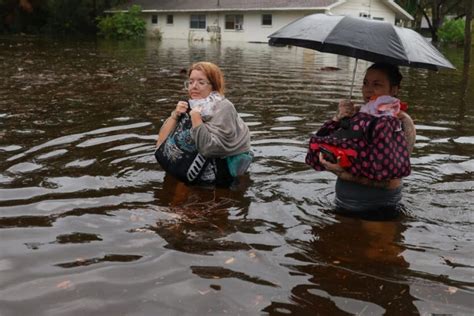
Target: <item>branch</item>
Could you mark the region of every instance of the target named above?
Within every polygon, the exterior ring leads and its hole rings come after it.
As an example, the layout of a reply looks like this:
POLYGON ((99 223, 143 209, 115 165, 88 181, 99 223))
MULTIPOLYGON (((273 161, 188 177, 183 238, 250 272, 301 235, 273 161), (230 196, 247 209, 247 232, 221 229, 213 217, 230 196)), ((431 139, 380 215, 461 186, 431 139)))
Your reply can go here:
POLYGON ((458 0, 458 1, 452 4, 445 12, 445 14, 447 14, 456 7, 458 7, 461 1, 462 0, 458 0))
POLYGON ((429 17, 423 7, 419 4, 417 5, 419 9, 422 13, 426 20, 427 20, 428 26, 432 31, 433 27, 429 17))

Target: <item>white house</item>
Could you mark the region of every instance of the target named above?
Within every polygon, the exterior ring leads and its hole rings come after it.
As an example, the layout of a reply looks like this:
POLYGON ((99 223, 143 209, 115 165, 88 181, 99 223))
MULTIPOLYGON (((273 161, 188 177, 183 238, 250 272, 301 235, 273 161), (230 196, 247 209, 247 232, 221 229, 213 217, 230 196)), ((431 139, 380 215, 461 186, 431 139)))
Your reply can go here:
POLYGON ((317 13, 327 13, 337 15, 347 15, 387 21, 393 24, 413 20, 412 16, 392 0, 254 0, 136 0, 128 2, 125 6, 107 12, 115 12, 127 10, 131 5, 140 5, 147 24, 147 33, 151 36, 160 36, 164 39, 170 38, 194 40, 268 42, 267 36, 289 23, 306 15, 317 13))

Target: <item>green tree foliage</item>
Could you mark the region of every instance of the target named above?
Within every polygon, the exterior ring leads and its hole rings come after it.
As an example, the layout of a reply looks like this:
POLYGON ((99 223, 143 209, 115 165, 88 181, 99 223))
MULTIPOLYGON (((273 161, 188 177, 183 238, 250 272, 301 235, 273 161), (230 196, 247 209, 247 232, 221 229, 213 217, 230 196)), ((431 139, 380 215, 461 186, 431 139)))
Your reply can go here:
POLYGON ((438 33, 439 39, 443 42, 449 43, 453 43, 458 45, 462 45, 464 43, 464 39, 465 21, 461 19, 451 20, 445 20, 441 27, 439 28, 438 33))
POLYGON ((129 8, 128 12, 121 12, 111 15, 99 18, 98 19, 99 34, 103 36, 108 38, 121 39, 126 39, 139 38, 144 36, 146 28, 146 23, 141 17, 141 7, 137 5, 134 5, 129 8))
POLYGON ((398 0, 397 2, 415 17, 415 25, 418 29, 421 25, 422 17, 426 18, 433 42, 438 42, 438 31, 447 15, 464 16, 466 12, 466 2, 462 0, 398 0))
POLYGON ((0 33, 10 32, 11 33, 19 33, 19 32, 31 34, 46 33, 71 35, 69 34, 95 34, 97 31, 96 19, 106 10, 127 2, 127 0, 22 0, 0 0, 0 33))
POLYGON ((95 30, 95 25, 93 19, 94 18, 93 13, 94 9, 93 5, 93 1, 73 0, 64 1, 60 0, 49 0, 47 3, 47 8, 48 14, 46 23, 44 27, 45 31, 49 33, 71 34, 82 33, 93 33, 95 30))

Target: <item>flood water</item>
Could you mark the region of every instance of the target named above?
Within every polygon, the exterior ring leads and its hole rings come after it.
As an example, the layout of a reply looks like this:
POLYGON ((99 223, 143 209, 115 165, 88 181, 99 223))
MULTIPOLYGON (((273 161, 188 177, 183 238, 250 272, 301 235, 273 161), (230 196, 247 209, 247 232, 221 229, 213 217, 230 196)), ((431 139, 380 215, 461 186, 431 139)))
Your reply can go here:
MULTIPOLYGON (((354 60, 297 48, 276 48, 263 44, 237 43, 212 44, 181 41, 126 43, 44 40, 25 37, 0 39, 0 315, 345 315, 472 314, 474 307, 473 213, 474 205, 474 83, 462 79, 462 50, 444 51, 459 70, 435 72, 404 68, 401 98, 409 103, 409 112, 417 127, 417 142, 412 159, 413 172, 404 182, 403 215, 396 220, 381 222, 345 217, 333 214, 335 175, 316 172, 304 163, 308 135, 331 117, 339 100, 348 96, 354 60), (182 69, 201 59, 220 64, 227 79, 227 95, 250 128, 255 159, 248 175, 235 190, 186 187, 165 175, 153 156, 156 133, 179 99, 185 98, 182 69), (337 66, 340 70, 321 70, 337 66)), ((355 97, 360 98, 360 86, 367 63, 361 60, 357 71, 355 97)))

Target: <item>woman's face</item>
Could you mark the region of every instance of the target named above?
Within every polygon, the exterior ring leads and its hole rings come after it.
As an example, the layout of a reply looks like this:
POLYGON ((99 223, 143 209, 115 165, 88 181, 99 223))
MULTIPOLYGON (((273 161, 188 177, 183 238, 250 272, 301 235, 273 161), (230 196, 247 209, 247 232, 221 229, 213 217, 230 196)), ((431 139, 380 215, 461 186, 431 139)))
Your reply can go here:
POLYGON ((362 93, 365 102, 368 102, 372 96, 378 96, 385 95, 396 96, 398 93, 398 86, 390 86, 390 82, 388 77, 385 73, 380 70, 374 69, 368 69, 363 81, 362 93))
POLYGON ((212 85, 209 81, 203 71, 197 70, 192 70, 188 80, 189 84, 188 88, 188 92, 191 99, 202 99, 208 97, 212 90, 212 85))

